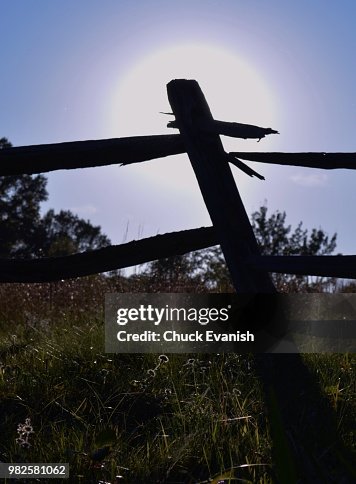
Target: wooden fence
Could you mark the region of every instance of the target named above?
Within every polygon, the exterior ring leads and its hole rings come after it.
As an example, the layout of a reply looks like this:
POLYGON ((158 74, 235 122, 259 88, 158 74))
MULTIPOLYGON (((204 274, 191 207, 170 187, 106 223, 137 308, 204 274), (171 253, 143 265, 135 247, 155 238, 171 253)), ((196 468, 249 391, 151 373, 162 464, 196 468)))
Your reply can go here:
POLYGON ((196 250, 220 244, 235 287, 238 292, 259 292, 270 293, 276 291, 268 273, 274 272, 304 275, 356 278, 356 256, 261 256, 255 237, 230 169, 230 162, 249 175, 264 179, 257 172, 246 165, 242 160, 329 169, 343 168, 356 169, 356 153, 281 153, 239 152, 225 153, 219 135, 259 139, 278 132, 270 128, 214 120, 204 96, 197 82, 193 80, 173 80, 167 86, 168 96, 175 119, 167 125, 179 129, 180 134, 170 135, 144 136, 92 141, 86 141, 8 148, 0 150, 0 176, 43 173, 63 169, 72 169, 115 164, 126 165, 186 152, 193 166, 203 197, 214 226, 157 236, 88 252, 62 257, 27 260, 0 259, 0 282, 41 282, 58 280, 118 269, 196 250))
MULTIPOLYGON (((34 282, 51 281, 113 270, 220 244, 236 290, 241 293, 272 293, 276 291, 268 273, 274 272, 311 275, 356 278, 356 256, 261 256, 254 234, 230 169, 230 162, 249 175, 264 178, 240 160, 329 169, 343 168, 356 169, 356 153, 259 153, 239 152, 225 153, 219 134, 241 138, 260 138, 277 132, 272 129, 214 120, 198 83, 192 80, 173 80, 167 86, 169 100, 176 119, 167 126, 179 129, 180 134, 138 137, 11 148, 0 150, 0 176, 41 173, 62 169, 70 169, 117 164, 125 165, 186 152, 191 162, 214 227, 203 228, 162 235, 90 252, 63 257, 32 260, 0 260, 0 282, 34 282)), ((275 456, 281 470, 277 482, 301 482, 320 483, 329 482, 356 482, 349 452, 339 437, 334 414, 319 392, 318 387, 298 354, 282 355, 256 355, 257 367, 262 379, 269 416, 275 456), (326 471, 332 467, 334 474, 330 481, 326 471)))

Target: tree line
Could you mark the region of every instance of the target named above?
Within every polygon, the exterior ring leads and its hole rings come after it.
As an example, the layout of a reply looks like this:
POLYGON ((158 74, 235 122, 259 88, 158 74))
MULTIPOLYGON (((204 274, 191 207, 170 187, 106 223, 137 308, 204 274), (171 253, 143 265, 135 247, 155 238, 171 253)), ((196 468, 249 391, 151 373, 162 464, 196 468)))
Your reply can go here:
MULTIPOLYGON (((102 234, 100 226, 93 226, 90 222, 80 218, 68 210, 62 210, 57 213, 52 209, 41 216, 40 205, 48 199, 48 193, 46 189, 47 181, 46 177, 42 175, 21 175, 0 177, 0 258, 27 258, 61 256, 83 251, 96 249, 110 245, 110 240, 106 235, 102 234)), ((5 138, 0 138, 0 149, 11 147, 11 143, 5 138)))
MULTIPOLYGON (((204 287, 212 291, 224 292, 235 291, 220 246, 215 246, 210 248, 153 262, 148 265, 146 270, 140 277, 156 279, 156 284, 162 288, 173 284, 177 287, 196 286, 204 287)), ((277 211, 269 215, 266 203, 256 211, 252 213, 250 221, 262 255, 330 255, 335 251, 337 235, 336 233, 329 237, 321 228, 309 230, 304 228, 301 221, 294 230, 286 221, 286 212, 277 211)), ((283 274, 272 274, 272 279, 277 290, 283 292, 303 292, 314 291, 319 292, 325 290, 331 285, 335 286, 335 279, 329 278, 313 278, 306 276, 302 276, 283 274)))
MULTIPOLYGON (((44 175, 22 175, 0 177, 0 258, 28 258, 61 256, 100 248, 110 245, 110 239, 101 231, 101 227, 92 225, 89 220, 84 220, 68 210, 61 210, 57 213, 52 209, 41 215, 41 204, 48 199, 47 180, 44 175)), ((161 259, 148 264, 140 271, 139 275, 131 276, 143 283, 149 280, 158 289, 170 286, 181 288, 198 285, 210 290, 228 291, 233 289, 231 281, 220 246, 215 247, 165 259, 161 259)), ((293 229, 286 221, 286 213, 277 211, 269 215, 266 203, 251 215, 251 224, 262 254, 267 255, 330 255, 335 251, 337 235, 328 236, 321 228, 308 231, 301 222, 293 229)), ((311 279, 305 276, 272 274, 277 290, 294 292, 319 289, 330 283, 329 279, 311 279)), ((0 138, 0 150, 12 146, 6 138, 0 138)))

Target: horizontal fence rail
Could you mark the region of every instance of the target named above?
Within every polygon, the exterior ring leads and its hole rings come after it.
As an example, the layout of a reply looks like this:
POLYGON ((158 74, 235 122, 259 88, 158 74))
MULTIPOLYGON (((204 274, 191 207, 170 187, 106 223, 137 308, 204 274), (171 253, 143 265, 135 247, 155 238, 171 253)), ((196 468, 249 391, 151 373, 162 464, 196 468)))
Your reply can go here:
POLYGON ((183 254, 219 244, 214 227, 203 227, 201 228, 188 230, 160 235, 119 245, 67 256, 35 259, 31 260, 11 259, 0 259, 0 282, 47 282, 84 276, 102 272, 106 272, 145 263, 155 260, 183 254))
POLYGON ((356 255, 334 256, 296 256, 251 256, 246 260, 246 264, 254 268, 270 272, 300 275, 305 275, 325 277, 350 278, 356 278, 356 255))
MULTIPOLYGON (((0 149, 0 176, 7 176, 44 173, 64 169, 75 169, 110 165, 114 164, 127 165, 178 154, 187 153, 181 135, 175 134, 173 135, 157 135, 82 141, 16 147, 0 149)), ((260 152, 230 152, 226 159, 243 170, 241 159, 255 162, 325 169, 356 169, 356 153, 340 153, 308 152, 304 153, 260 152)), ((247 174, 251 174, 253 170, 247 167, 247 174)), ((259 130, 264 128, 253 127, 259 130)), ((237 123, 227 123, 232 125, 237 123)), ((262 179, 263 177, 255 175, 262 179)))
POLYGON ((63 169, 72 169, 92 167, 114 164, 130 164, 181 153, 185 151, 183 143, 179 135, 153 135, 101 140, 80 141, 19 147, 0 149, 0 175, 15 175, 43 173, 63 169))
MULTIPOLYGON (((95 140, 80 141, 6 148, 0 150, 0 176, 43 173, 63 169, 74 169, 117 164, 126 165, 187 152, 180 134, 172 135, 154 135, 95 140)), ((240 138, 262 138, 269 134, 278 133, 272 129, 237 123, 230 123, 214 120, 204 128, 212 132, 240 138)), ((174 128, 174 121, 173 121, 167 125, 174 128)))
POLYGON ((356 169, 356 153, 301 152, 297 153, 267 152, 225 152, 218 135, 242 138, 260 139, 271 134, 279 134, 276 130, 246 124, 218 121, 213 118, 205 99, 196 81, 176 80, 166 86, 176 119, 168 123, 168 127, 181 129, 181 134, 142 136, 15 147, 0 149, 0 176, 15 176, 50 172, 55 170, 85 168, 115 164, 126 165, 188 152, 199 182, 201 190, 215 227, 196 229, 162 235, 94 251, 57 258, 48 258, 28 260, 0 259, 0 282, 39 282, 69 278, 127 267, 220 244, 224 247, 233 263, 229 262, 230 271, 243 274, 242 279, 248 281, 252 272, 257 271, 254 281, 265 278, 264 289, 269 287, 268 273, 272 272, 314 276, 356 278, 356 256, 263 256, 255 246, 254 236, 231 174, 228 168, 228 161, 250 176, 265 179, 241 160, 265 163, 325 169, 356 169), (180 89, 181 93, 174 98, 180 89))
MULTIPOLYGON (((219 245, 219 240, 213 227, 206 227, 193 229, 156 236, 115 246, 111 246, 84 253, 75 254, 68 256, 26 260, 22 259, 0 259, 0 283, 9 282, 47 282, 77 277, 124 268, 146 263, 161 258, 165 258, 219 245)), ((356 256, 262 256, 249 256, 243 263, 248 267, 252 267, 257 271, 262 270, 266 272, 316 276, 323 277, 356 278, 356 256)))
POLYGON ((284 152, 229 152, 230 155, 246 160, 264 163, 286 165, 314 168, 327 169, 356 169, 356 153, 348 153, 342 152, 338 153, 314 152, 290 152, 292 153, 284 152))

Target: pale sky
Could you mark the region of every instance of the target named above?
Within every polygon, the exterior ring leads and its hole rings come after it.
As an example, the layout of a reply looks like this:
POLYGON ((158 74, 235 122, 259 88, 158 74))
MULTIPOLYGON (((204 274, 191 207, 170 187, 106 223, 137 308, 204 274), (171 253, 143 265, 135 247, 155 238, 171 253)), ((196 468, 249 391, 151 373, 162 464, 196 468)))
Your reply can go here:
MULTIPOLYGON (((355 152, 356 111, 355 107, 356 63, 356 3, 352 1, 305 0, 299 1, 226 0, 134 1, 0 0, 0 38, 1 60, 0 93, 0 137, 5 136, 16 146, 137 135, 175 133, 165 125, 172 118, 158 113, 170 110, 166 94, 166 83, 173 78, 194 78, 200 83, 213 114, 217 119, 255 124, 279 130, 280 135, 272 135, 261 142, 222 138, 226 151, 328 151, 355 152)), ((69 209, 98 226, 116 243, 167 232, 211 224, 187 156, 182 155, 120 168, 119 166, 54 172, 48 175, 49 200, 42 209, 69 209)), ((320 227, 330 234, 338 233, 338 252, 356 255, 354 219, 356 172, 349 170, 317 170, 252 163, 248 165, 266 177, 265 181, 250 178, 236 168, 232 169, 248 215, 267 200, 270 211, 287 211, 287 222, 295 225, 301 220, 306 228, 320 227)))

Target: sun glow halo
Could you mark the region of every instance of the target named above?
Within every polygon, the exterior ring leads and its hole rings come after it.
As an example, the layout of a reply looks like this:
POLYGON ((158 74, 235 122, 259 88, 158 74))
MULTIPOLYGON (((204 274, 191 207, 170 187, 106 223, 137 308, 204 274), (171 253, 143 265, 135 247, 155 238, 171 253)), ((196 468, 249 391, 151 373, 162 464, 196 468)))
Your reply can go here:
MULTIPOLYGON (((167 96, 166 85, 170 80, 181 78, 197 80, 203 91, 215 119, 253 124, 265 127, 274 127, 276 123, 276 111, 273 96, 264 81, 249 64, 230 51, 214 46, 194 44, 162 48, 133 63, 126 75, 120 76, 111 98, 110 109, 112 114, 110 131, 114 137, 156 134, 175 134, 178 130, 166 129, 167 122, 174 118, 159 113, 171 111, 167 96)), ((186 180, 186 167, 173 173, 174 169, 170 164, 171 181, 167 180, 164 164, 160 164, 160 170, 142 170, 141 166, 147 164, 140 164, 140 173, 159 182, 163 180, 176 188, 182 180, 186 180)), ((257 150, 256 141, 244 141, 222 137, 225 150, 257 150)))

